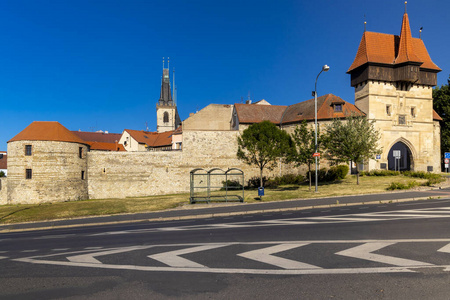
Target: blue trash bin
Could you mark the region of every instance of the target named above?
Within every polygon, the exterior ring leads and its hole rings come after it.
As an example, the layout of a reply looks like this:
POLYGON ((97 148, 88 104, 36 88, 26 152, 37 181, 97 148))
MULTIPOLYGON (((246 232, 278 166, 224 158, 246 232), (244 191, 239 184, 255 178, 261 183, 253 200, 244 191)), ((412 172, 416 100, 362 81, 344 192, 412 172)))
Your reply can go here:
POLYGON ((264 187, 259 187, 258 190, 258 196, 264 196, 264 187))

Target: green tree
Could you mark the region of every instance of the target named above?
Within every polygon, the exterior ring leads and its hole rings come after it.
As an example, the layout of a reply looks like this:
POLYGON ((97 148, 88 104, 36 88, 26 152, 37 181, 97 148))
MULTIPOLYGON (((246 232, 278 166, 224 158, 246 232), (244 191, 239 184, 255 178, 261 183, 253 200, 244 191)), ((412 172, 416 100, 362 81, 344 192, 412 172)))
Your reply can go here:
POLYGON ((2 171, 0 171, 0 177, 6 177, 6 174, 2 171))
MULTIPOLYGON (((315 158, 312 156, 315 152, 315 132, 314 128, 309 128, 305 119, 300 125, 295 128, 294 133, 291 134, 291 137, 295 146, 290 154, 288 158, 290 162, 292 162, 298 167, 302 165, 307 165, 308 169, 309 181, 309 188, 310 192, 312 183, 311 178, 311 169, 315 162, 315 158)), ((322 137, 318 130, 318 153, 322 142, 322 137)))
POLYGON ((450 152, 450 87, 449 89, 450 81, 450 75, 449 77, 447 85, 443 85, 440 87, 436 87, 433 91, 433 108, 439 115, 443 120, 441 123, 441 153, 442 159, 445 152, 450 152))
MULTIPOLYGON (((374 157, 377 154, 381 154, 381 149, 377 148, 379 137, 379 133, 374 126, 374 121, 370 121, 365 117, 358 117, 352 116, 343 121, 340 119, 334 119, 326 128, 327 131, 325 141, 327 152, 327 157, 336 162, 344 162, 348 163, 350 161, 357 163, 357 164, 374 157)), ((357 183, 359 186, 359 173, 357 170, 357 183)))
POLYGON ((262 122, 253 124, 243 131, 242 135, 238 137, 238 144, 237 157, 249 165, 256 165, 260 171, 260 186, 263 187, 263 172, 264 168, 268 168, 270 170, 277 166, 277 163, 280 158, 284 160, 290 152, 293 145, 290 136, 284 131, 280 129, 274 124, 268 121, 264 121, 262 122))

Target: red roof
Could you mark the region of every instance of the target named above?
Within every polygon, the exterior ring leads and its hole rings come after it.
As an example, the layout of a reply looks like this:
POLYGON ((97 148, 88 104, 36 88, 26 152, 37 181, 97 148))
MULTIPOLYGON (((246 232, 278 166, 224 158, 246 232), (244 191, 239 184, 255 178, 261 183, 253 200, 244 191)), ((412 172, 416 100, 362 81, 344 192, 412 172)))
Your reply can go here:
POLYGON ((145 144, 150 147, 154 148, 167 146, 171 146, 172 144, 172 135, 175 131, 169 131, 160 133, 134 130, 125 129, 125 131, 129 133, 137 142, 141 144, 145 144))
POLYGON ((76 131, 72 131, 73 133, 85 141, 92 142, 94 142, 115 143, 119 141, 122 135, 122 134, 115 133, 97 132, 90 132, 76 131))
POLYGON ((125 149, 122 144, 115 143, 99 142, 88 142, 90 146, 90 150, 110 151, 125 151, 125 149))
MULTIPOLYGON (((313 98, 312 99, 289 106, 273 106, 265 105, 243 104, 235 104, 237 115, 240 123, 257 123, 265 120, 269 120, 273 123, 278 124, 282 123, 284 124, 300 122, 304 120, 315 120, 315 102, 313 98)), ((351 115, 360 116, 366 115, 354 105, 345 101, 339 97, 332 94, 328 94, 317 98, 318 112, 318 119, 323 120, 347 117, 351 115), (340 112, 335 111, 335 105, 341 105, 342 111, 340 112)))
POLYGON ((257 123, 265 120, 269 121, 273 123, 279 124, 283 114, 287 107, 287 106, 264 105, 246 104, 235 104, 236 112, 240 123, 245 124, 257 123))
POLYGON ((441 71, 439 67, 433 63, 422 40, 417 38, 412 38, 408 16, 405 12, 403 18, 400 36, 373 32, 364 32, 355 58, 347 73, 367 63, 376 63, 393 65, 408 62, 422 63, 420 68, 441 71))
POLYGON ((433 108, 433 120, 442 121, 443 121, 443 120, 433 108))
POLYGON ((5 153, 0 152, 0 169, 7 169, 7 154, 5 153))
POLYGON ((73 133, 66 128, 58 122, 38 121, 34 121, 22 131, 10 140, 8 142, 29 140, 30 141, 54 141, 71 142, 83 144, 87 144, 87 142, 83 140, 73 133))

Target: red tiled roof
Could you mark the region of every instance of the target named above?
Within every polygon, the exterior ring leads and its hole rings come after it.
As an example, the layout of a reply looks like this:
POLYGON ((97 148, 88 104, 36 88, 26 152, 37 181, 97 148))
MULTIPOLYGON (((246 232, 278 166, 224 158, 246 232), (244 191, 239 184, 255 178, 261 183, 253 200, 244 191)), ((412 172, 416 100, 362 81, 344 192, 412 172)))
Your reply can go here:
POLYGON ((420 68, 441 71, 439 67, 433 63, 422 40, 417 38, 412 38, 407 14, 404 14, 400 36, 373 32, 364 32, 355 58, 347 73, 367 63, 376 63, 393 65, 408 62, 421 62, 420 68))
POLYGON ((71 131, 80 138, 85 141, 92 142, 94 142, 115 143, 119 141, 122 135, 122 134, 115 133, 95 132, 71 131))
POLYGON ((32 141, 54 141, 71 142, 83 144, 87 144, 87 142, 83 140, 73 133, 66 128, 58 122, 38 121, 34 121, 22 131, 10 140, 8 142, 29 140, 32 141))
MULTIPOLYGON (((354 105, 345 101, 341 98, 332 94, 327 94, 317 98, 317 116, 318 120, 324 120, 336 118, 344 118, 352 115, 357 116, 364 116, 365 114, 354 105), (335 112, 334 105, 337 104, 342 104, 342 112, 335 112)), ((315 99, 311 99, 290 106, 287 108, 282 121, 283 124, 300 122, 304 120, 310 121, 315 119, 315 99)))
POLYGON ((150 147, 154 148, 167 146, 171 146, 172 144, 172 135, 174 131, 169 131, 160 133, 154 132, 150 132, 133 130, 125 129, 125 131, 127 131, 137 142, 141 144, 145 144, 150 147))
POLYGON ((2 158, 0 158, 0 169, 7 169, 7 155, 4 153, 0 152, 0 154, 3 154, 2 158))
POLYGON ((262 121, 267 120, 273 123, 279 124, 284 111, 286 110, 287 106, 264 105, 244 104, 235 104, 236 112, 240 123, 245 124, 257 123, 262 121))
POLYGON ((89 142, 90 148, 90 150, 110 151, 125 151, 125 149, 122 144, 115 143, 99 142, 89 142))
POLYGON ((443 121, 443 120, 433 108, 433 120, 442 121, 443 121))

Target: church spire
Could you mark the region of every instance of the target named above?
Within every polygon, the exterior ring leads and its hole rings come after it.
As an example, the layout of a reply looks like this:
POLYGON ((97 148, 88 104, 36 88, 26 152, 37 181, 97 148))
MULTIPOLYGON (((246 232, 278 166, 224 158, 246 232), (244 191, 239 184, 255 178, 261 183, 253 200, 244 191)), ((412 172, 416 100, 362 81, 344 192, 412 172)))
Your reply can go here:
POLYGON ((408 62, 422 62, 415 53, 413 45, 413 40, 410 27, 408 15, 406 11, 406 0, 405 3, 405 12, 403 16, 402 24, 399 43, 398 54, 394 62, 397 64, 408 62))
MULTIPOLYGON (((171 93, 170 80, 169 67, 165 68, 164 61, 164 57, 163 59, 163 72, 161 84, 161 89, 160 98, 158 104, 158 105, 171 106, 173 105, 173 101, 171 93)), ((168 65, 169 63, 169 57, 168 59, 168 65)))

